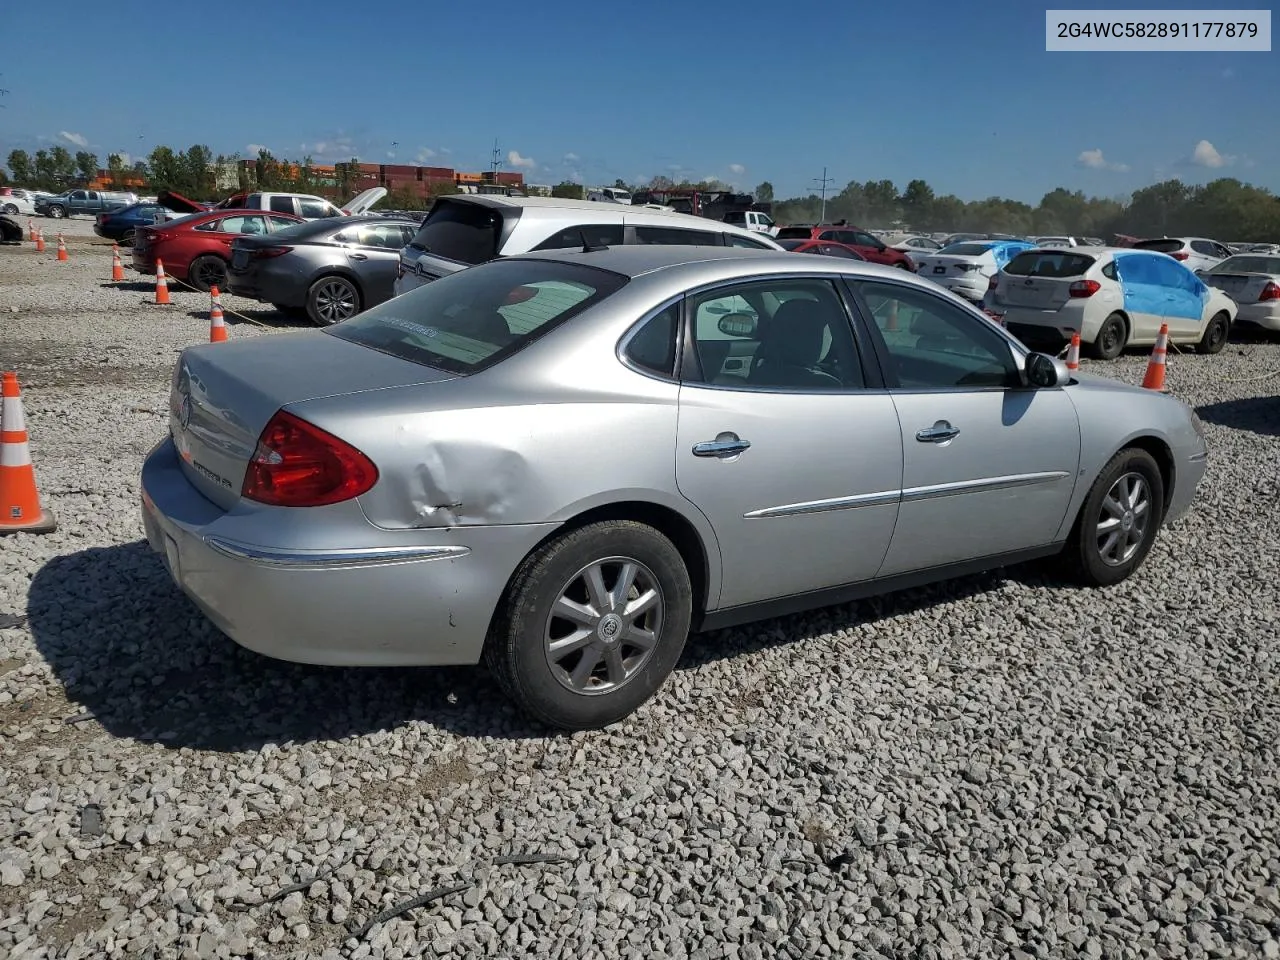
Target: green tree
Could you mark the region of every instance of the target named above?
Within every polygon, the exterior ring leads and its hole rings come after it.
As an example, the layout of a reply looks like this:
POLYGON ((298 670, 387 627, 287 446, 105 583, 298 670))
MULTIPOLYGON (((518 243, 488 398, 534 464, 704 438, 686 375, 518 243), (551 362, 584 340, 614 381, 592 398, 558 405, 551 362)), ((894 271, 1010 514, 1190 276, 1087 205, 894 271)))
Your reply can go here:
POLYGON ((53 168, 54 176, 59 184, 64 184, 73 179, 76 173, 76 165, 74 159, 68 150, 61 146, 54 146, 50 153, 50 158, 53 168))
POLYGON ((56 167, 49 152, 41 148, 35 153, 34 165, 35 183, 37 188, 44 190, 55 190, 59 186, 56 174, 56 167))
POLYGON ((584 189, 582 184, 572 181, 566 180, 552 187, 551 196, 554 197, 572 199, 582 199, 584 195, 584 189))
POLYGON ((98 168, 98 158, 96 154, 85 151, 78 151, 75 155, 74 160, 77 173, 80 179, 86 183, 92 180, 97 176, 98 168))
POLYGON ((191 146, 185 151, 176 156, 182 176, 183 186, 196 197, 212 197, 216 192, 216 180, 213 165, 213 156, 208 146, 196 144, 191 146))
POLYGON ((774 199, 774 187, 772 183, 766 180, 757 185, 753 193, 757 202, 764 203, 771 203, 774 199))
POLYGON ((125 168, 122 156, 117 153, 110 153, 107 159, 107 170, 110 184, 112 188, 117 190, 123 188, 123 180, 125 173, 125 168))
POLYGON ((184 165, 170 147, 161 145, 153 149, 147 158, 148 183, 154 191, 169 190, 184 193, 187 186, 184 165))
POLYGON ((916 230, 930 230, 935 200, 934 192, 927 182, 921 179, 912 179, 907 185, 899 199, 901 211, 909 229, 916 230))
POLYGON ((31 157, 24 149, 14 149, 9 154, 7 160, 8 166, 15 182, 22 184, 33 182, 36 176, 31 157))

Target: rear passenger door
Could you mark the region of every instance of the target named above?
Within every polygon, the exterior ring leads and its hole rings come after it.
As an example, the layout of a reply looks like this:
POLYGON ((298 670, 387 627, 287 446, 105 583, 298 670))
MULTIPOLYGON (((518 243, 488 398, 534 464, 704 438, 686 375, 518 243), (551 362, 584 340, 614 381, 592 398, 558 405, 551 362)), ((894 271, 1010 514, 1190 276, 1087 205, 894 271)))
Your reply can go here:
POLYGON ((1162 259, 1171 264, 1175 263, 1166 255, 1147 252, 1116 253, 1115 260, 1117 277, 1122 287, 1124 309, 1130 320, 1131 328, 1130 340, 1150 342, 1156 337, 1160 324, 1164 322, 1167 292, 1164 277, 1160 269, 1162 259))

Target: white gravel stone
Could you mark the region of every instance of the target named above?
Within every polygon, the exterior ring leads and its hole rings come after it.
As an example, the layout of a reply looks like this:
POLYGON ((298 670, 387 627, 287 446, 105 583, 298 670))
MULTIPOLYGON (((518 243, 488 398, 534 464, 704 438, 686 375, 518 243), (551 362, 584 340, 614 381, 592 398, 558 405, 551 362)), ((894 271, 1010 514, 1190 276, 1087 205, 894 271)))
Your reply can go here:
MULTIPOLYGON (((172 307, 153 307, 147 290, 106 287, 111 247, 92 241, 90 220, 64 222, 70 264, 24 247, 0 249, 0 367, 18 369, 42 499, 59 517, 57 533, 0 540, 0 625, 0 660, 0 956, 56 958, 485 956, 762 957, 1280 957, 1280 660, 1279 376, 1280 344, 1242 340, 1215 357, 1171 354, 1168 387, 1201 409, 1212 453, 1194 512, 1165 531, 1139 575, 1109 591, 1075 591, 1028 569, 1006 571, 691 639, 684 663, 653 702, 609 732, 550 736, 518 717, 481 670, 349 671, 298 667, 257 657, 228 642, 173 586, 143 540, 137 500, 140 459, 165 430, 168 378, 177 349, 207 339, 206 298, 174 287, 172 307), (350 929, 435 887, 466 882, 474 886, 349 938, 350 929), (494 857, 563 852, 567 862, 491 865, 494 857), (81 809, 100 807, 102 836, 81 836, 81 809)), ((1084 366, 1136 384, 1146 357, 1084 366)), ((224 295, 224 307, 280 326, 271 310, 224 295)), ((232 339, 273 334, 228 314, 232 339)))

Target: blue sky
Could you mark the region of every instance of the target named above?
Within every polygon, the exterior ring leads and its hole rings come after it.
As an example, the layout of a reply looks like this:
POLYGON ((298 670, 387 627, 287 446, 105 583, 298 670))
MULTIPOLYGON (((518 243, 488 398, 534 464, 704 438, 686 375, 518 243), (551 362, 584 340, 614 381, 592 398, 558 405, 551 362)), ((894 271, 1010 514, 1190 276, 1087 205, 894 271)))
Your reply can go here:
MULTIPOLYGON (((397 2, 367 6, 342 0, 236 5, 60 0, 55 17, 47 5, 11 2, 4 14, 5 55, 0 64, 0 161, 15 147, 64 146, 143 157, 156 145, 207 144, 214 152, 250 154, 260 144, 291 158, 437 164, 464 170, 486 169, 497 137, 506 169, 522 169, 530 182, 718 176, 748 190, 767 178, 781 197, 808 192, 825 167, 837 190, 851 180, 924 178, 937 190, 970 199, 999 195, 1032 202, 1057 185, 1115 197, 1169 176, 1196 183, 1224 175, 1280 190, 1280 129, 1274 108, 1280 73, 1277 53, 1046 53, 1044 5, 1018 0, 962 0, 789 4, 757 0, 591 4, 551 0, 436 7, 397 2)), ((1129 9, 1197 7, 1168 0, 1157 4, 1125 3, 1129 9)))

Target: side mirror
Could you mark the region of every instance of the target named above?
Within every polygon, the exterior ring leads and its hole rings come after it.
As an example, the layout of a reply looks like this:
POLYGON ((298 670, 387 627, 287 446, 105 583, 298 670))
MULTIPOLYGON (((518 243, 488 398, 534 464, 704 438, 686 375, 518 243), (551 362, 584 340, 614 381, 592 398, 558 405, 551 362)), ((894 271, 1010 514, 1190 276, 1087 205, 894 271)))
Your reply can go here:
POLYGON ((719 331, 727 336, 746 338, 753 337, 756 333, 758 325, 756 319, 749 314, 739 313, 728 313, 721 317, 717 324, 719 331))
POLYGON ((1064 361, 1043 353, 1031 352, 1025 357, 1023 372, 1027 385, 1036 389, 1054 388, 1070 382, 1070 374, 1064 361))

